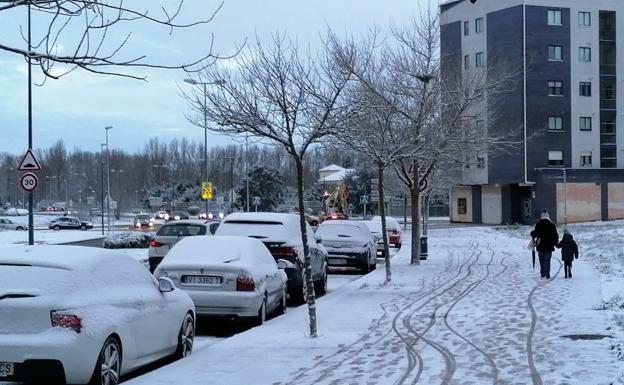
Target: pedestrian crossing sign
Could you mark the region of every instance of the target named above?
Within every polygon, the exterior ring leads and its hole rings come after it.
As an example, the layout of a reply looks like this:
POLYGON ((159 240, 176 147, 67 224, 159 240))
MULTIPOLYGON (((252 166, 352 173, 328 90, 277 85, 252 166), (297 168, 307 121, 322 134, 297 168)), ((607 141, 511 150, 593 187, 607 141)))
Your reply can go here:
POLYGON ((201 189, 201 198, 204 200, 211 200, 213 197, 213 191, 212 182, 202 182, 201 189))

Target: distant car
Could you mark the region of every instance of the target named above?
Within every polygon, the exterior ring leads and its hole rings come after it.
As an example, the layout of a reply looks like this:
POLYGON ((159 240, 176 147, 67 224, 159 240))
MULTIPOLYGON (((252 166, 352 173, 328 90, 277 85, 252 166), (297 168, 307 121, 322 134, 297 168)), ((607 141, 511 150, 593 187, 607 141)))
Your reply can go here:
POLYGON ((325 221, 330 220, 342 220, 347 219, 346 215, 343 213, 339 211, 333 211, 329 213, 328 213, 325 218, 325 221))
POLYGON ((173 246, 182 239, 186 237, 213 235, 220 222, 207 221, 205 220, 185 220, 181 221, 170 222, 161 226, 154 237, 150 242, 148 252, 150 271, 153 272, 173 246))
MULTIPOLYGON (((393 245, 398 248, 400 248, 402 244, 402 232, 400 223, 396 219, 392 217, 386 216, 386 227, 388 235, 388 243, 393 245)), ((372 218, 372 222, 377 222, 381 224, 381 216, 376 216, 372 218)))
POLYGON ((16 223, 11 220, 7 219, 0 218, 0 229, 5 230, 16 230, 20 231, 23 230, 28 230, 28 226, 29 225, 16 223))
POLYGON ((371 233, 366 225, 360 222, 340 220, 335 220, 331 221, 325 221, 319 228, 316 233, 316 240, 323 245, 328 253, 328 266, 355 267, 366 273, 376 269, 377 253, 377 241, 371 233))
POLYGON ((93 217, 94 216, 100 216, 101 214, 101 208, 93 208, 89 209, 89 216, 93 217))
POLYGON ((321 221, 319 216, 315 216, 311 214, 306 213, 305 215, 307 223, 311 226, 313 227, 320 226, 318 225, 322 222, 321 221))
MULTIPOLYGON (((214 235, 245 236, 258 239, 264 243, 271 253, 276 261, 282 259, 288 262, 285 271, 288 277, 288 295, 294 302, 303 303, 307 298, 307 288, 303 279, 304 265, 304 257, 303 246, 298 215, 292 214, 270 213, 234 213, 226 216, 214 235)), ((311 227, 306 224, 307 241, 311 260, 312 277, 316 294, 324 294, 327 289, 327 252, 323 246, 317 244, 311 227)))
POLYGON ((176 221, 182 220, 186 220, 190 219, 190 215, 186 212, 182 211, 175 211, 170 214, 169 215, 169 219, 167 219, 165 220, 171 221, 175 220, 176 221))
POLYGON ((65 229, 72 229, 85 231, 94 227, 90 222, 82 221, 76 218, 72 217, 60 217, 50 221, 47 228, 57 231, 65 229))
POLYGON ((159 211, 155 214, 155 218, 162 219, 166 221, 169 220, 169 215, 166 211, 162 210, 160 211, 159 211))
POLYGON ((194 305, 186 292, 177 289, 168 277, 157 280, 134 259, 102 249, 76 246, 31 246, 5 245, 0 256, 0 362, 0 381, 16 381, 37 384, 44 383, 99 384, 116 385, 122 375, 160 359, 170 356, 181 358, 190 355, 193 345, 195 320, 194 305))
POLYGON ((275 313, 282 314, 286 311, 287 299, 286 285, 287 277, 285 273, 278 269, 278 265, 266 247, 258 240, 245 237, 213 236, 215 237, 190 237, 177 242, 153 274, 157 277, 169 277, 177 287, 187 292, 195 304, 196 313, 200 315, 249 318, 256 325, 263 324, 268 314, 275 313))
POLYGON ((154 219, 151 215, 147 214, 136 214, 133 223, 133 227, 138 228, 146 227, 149 228, 153 228, 154 226, 154 219))
POLYGON ((377 256, 384 258, 384 247, 382 233, 382 227, 380 222, 372 221, 362 221, 360 222, 366 225, 373 236, 377 243, 377 256))

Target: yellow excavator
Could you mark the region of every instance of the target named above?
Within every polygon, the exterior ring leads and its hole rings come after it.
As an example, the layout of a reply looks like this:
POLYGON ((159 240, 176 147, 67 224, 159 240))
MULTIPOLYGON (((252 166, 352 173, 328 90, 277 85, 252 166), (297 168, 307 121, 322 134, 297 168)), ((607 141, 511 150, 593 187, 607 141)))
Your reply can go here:
POLYGON ((340 183, 335 190, 330 193, 325 197, 324 202, 325 210, 327 214, 325 219, 346 219, 347 215, 348 203, 348 186, 344 183, 340 183))

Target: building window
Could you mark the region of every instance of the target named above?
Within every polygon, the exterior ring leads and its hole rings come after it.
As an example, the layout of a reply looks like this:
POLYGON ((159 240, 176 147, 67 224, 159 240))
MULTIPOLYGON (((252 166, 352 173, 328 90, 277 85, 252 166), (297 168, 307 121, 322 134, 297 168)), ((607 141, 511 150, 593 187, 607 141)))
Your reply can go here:
POLYGON ((553 25, 558 26, 562 25, 562 14, 560 10, 548 10, 548 25, 553 25))
POLYGON ((561 81, 549 81, 548 84, 548 95, 551 96, 563 96, 563 85, 561 81))
POLYGON ((562 166, 563 164, 563 151, 549 151, 548 154, 548 162, 549 166, 562 166))
POLYGON ((465 198, 458 198, 457 201, 457 211, 458 215, 465 215, 467 212, 467 199, 465 198))
POLYGON ((587 47, 580 47, 579 50, 579 61, 582 62, 591 62, 591 48, 587 47))
POLYGON ((591 167, 592 165, 592 153, 590 152, 581 152, 580 155, 580 166, 583 167, 591 167))
POLYGON ((580 82, 579 85, 579 95, 585 97, 591 97, 591 82, 580 82))
POLYGON ((558 116, 550 116, 548 119, 548 129, 551 130, 562 130, 562 117, 558 116))
POLYGON ((478 67, 484 67, 485 63, 485 56, 483 52, 477 52, 475 56, 475 66, 478 67))
POLYGON ((580 130, 583 131, 591 131, 592 129, 592 118, 590 117, 580 117, 580 130))
POLYGON ((485 167, 485 158, 480 156, 478 157, 477 158, 477 168, 480 169, 484 169, 485 167))
POLYGON ((469 55, 465 55, 464 58, 464 69, 469 69, 470 56, 469 55))
POLYGON ((581 12, 583 11, 579 12, 578 17, 579 26, 582 26, 587 27, 591 26, 591 13, 589 12, 581 12))
POLYGON ((464 36, 469 36, 469 21, 465 21, 464 24, 464 36))
POLYGON ((548 48, 548 60, 553 61, 562 61, 562 46, 556 45, 549 45, 548 48))
POLYGON ((482 18, 477 18, 475 21, 475 33, 483 33, 484 31, 484 19, 482 18))

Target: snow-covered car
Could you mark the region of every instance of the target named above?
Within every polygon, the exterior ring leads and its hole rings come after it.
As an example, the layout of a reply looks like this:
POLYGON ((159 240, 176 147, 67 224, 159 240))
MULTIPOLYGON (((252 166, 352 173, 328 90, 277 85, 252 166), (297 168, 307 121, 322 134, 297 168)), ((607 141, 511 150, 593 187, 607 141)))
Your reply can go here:
POLYGON ((169 220, 169 215, 166 211, 162 210, 160 211, 159 211, 155 214, 155 218, 162 219, 166 221, 169 220))
MULTIPOLYGON (((285 270, 288 277, 288 295, 293 301, 301 303, 307 299, 307 291, 303 276, 304 259, 303 244, 300 229, 299 216, 295 214, 281 213, 233 213, 224 218, 215 235, 244 236, 259 239, 268 249, 276 261, 282 259, 289 262, 285 270)), ((323 246, 317 244, 314 234, 310 226, 306 224, 307 239, 311 262, 312 276, 315 286, 315 294, 324 294, 327 289, 327 252, 323 246)))
POLYGON ((9 219, 0 218, 0 230, 16 230, 20 231, 23 230, 28 230, 28 225, 24 224, 17 223, 9 219))
POLYGON ((183 239, 174 246, 154 272, 155 277, 169 277, 177 287, 187 292, 193 300, 198 315, 250 318, 255 325, 262 324, 268 314, 275 313, 282 314, 286 309, 287 295, 286 291, 287 275, 278 266, 271 254, 259 240, 245 237, 216 236, 212 237, 191 237, 183 239))
POLYGON ((150 271, 153 272, 169 251, 177 242, 186 237, 199 236, 205 236, 214 234, 214 229, 218 226, 218 222, 202 220, 186 220, 167 223, 160 227, 156 234, 149 244, 148 257, 149 259, 150 271))
POLYGON ((377 252, 377 241, 366 225, 360 222, 341 220, 332 220, 323 222, 316 232, 316 240, 323 245, 328 253, 328 266, 355 267, 366 273, 376 268, 377 252))
POLYGON ((60 217, 50 221, 47 228, 57 231, 64 229, 69 229, 80 230, 85 231, 94 227, 90 222, 82 221, 76 218, 72 217, 60 217))
POLYGON ((175 211, 170 214, 168 219, 165 220, 169 221, 173 221, 186 220, 190 219, 190 215, 186 212, 182 211, 175 211))
POLYGON ((6 208, 4 215, 11 216, 21 216, 28 215, 28 210, 19 208, 8 208, 7 210, 6 208))
POLYGON ((149 228, 153 228, 155 223, 154 219, 151 215, 147 214, 138 214, 134 216, 133 227, 138 228, 146 227, 149 228))
MULTIPOLYGON (((386 216, 386 228, 388 236, 388 243, 394 245, 395 247, 400 248, 402 243, 402 231, 401 226, 397 219, 392 217, 386 216)), ((381 216, 376 216, 372 218, 372 222, 377 222, 381 224, 381 216)))
POLYGON ((116 385, 122 375, 162 358, 170 356, 181 358, 190 354, 193 346, 195 318, 193 302, 184 291, 176 289, 172 281, 164 277, 157 280, 133 258, 102 249, 73 246, 37 246, 7 245, 0 255, 0 357, 0 381, 22 381, 35 384, 44 383, 99 384, 116 385))
POLYGON ((377 243, 377 255, 383 258, 384 256, 384 247, 382 233, 382 229, 381 222, 371 221, 361 221, 361 223, 365 224, 376 241, 377 243))

